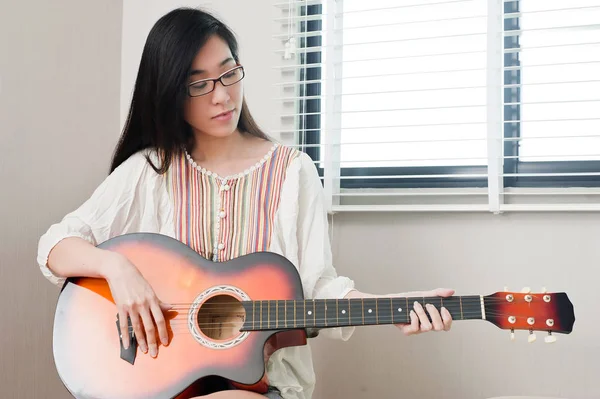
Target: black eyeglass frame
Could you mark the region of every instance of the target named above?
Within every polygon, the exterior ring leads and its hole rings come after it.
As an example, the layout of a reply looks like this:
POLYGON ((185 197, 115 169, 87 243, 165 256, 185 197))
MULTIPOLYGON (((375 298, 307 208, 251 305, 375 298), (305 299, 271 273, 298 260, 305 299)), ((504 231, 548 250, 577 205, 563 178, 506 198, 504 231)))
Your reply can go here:
POLYGON ((225 87, 233 86, 243 80, 245 76, 245 71, 243 65, 237 65, 237 66, 228 70, 221 74, 218 78, 210 79, 202 79, 192 82, 187 85, 187 92, 188 96, 193 97, 198 97, 203 96, 209 94, 214 91, 216 87, 216 83, 219 82, 225 87), (197 95, 191 95, 190 90, 191 86, 202 82, 212 82, 213 86, 211 90, 205 93, 197 95), (225 84, 223 80, 222 80, 224 76, 238 69, 241 69, 242 74, 240 79, 233 83, 229 84, 225 84))

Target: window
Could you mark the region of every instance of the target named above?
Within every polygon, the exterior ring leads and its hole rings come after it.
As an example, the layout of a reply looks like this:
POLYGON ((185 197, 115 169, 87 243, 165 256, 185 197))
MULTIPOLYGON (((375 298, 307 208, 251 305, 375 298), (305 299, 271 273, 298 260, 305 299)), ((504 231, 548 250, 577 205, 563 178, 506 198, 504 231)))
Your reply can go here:
POLYGON ((289 1, 287 27, 297 34, 295 96, 283 98, 294 99, 295 112, 288 116, 288 123, 295 123, 298 145, 313 158, 322 176, 331 175, 334 182, 333 193, 355 189, 415 189, 488 188, 498 196, 511 195, 511 188, 600 187, 600 0, 545 0, 485 1, 348 0, 342 1, 289 1), (489 186, 498 174, 499 182, 489 186))
POLYGON ((505 90, 505 121, 516 120, 523 122, 508 122, 505 126, 505 139, 519 138, 519 141, 507 141, 505 148, 505 172, 513 177, 507 178, 508 186, 600 186, 599 175, 589 175, 600 171, 600 61, 600 0, 571 0, 567 1, 545 0, 544 2, 530 1, 513 1, 505 3, 505 85, 510 87, 505 90))

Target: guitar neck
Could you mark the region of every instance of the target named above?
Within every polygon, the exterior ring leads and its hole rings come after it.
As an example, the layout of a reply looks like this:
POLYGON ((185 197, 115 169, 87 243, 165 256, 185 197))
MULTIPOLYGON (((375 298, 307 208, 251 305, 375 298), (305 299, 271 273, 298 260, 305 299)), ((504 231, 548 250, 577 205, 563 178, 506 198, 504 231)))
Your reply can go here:
POLYGON ((291 300, 270 300, 248 301, 242 302, 246 315, 245 321, 241 331, 280 330, 303 328, 329 328, 353 326, 396 324, 403 323, 410 323, 410 311, 416 301, 422 305, 431 304, 438 309, 445 307, 451 315, 453 320, 462 320, 485 319, 484 300, 482 296, 454 296, 449 298, 435 297, 402 297, 335 299, 291 300))

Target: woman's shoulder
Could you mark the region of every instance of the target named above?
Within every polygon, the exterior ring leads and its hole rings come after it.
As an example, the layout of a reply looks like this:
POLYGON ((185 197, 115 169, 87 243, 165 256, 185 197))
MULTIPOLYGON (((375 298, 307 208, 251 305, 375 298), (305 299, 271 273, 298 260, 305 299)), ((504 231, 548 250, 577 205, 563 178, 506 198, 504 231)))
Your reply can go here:
POLYGON ((137 151, 129 156, 108 175, 105 181, 108 186, 113 187, 124 192, 130 192, 136 187, 154 187, 161 186, 166 174, 161 174, 158 170, 162 164, 162 158, 157 150, 153 148, 147 148, 137 151))
POLYGON ((309 166, 314 168, 314 163, 312 159, 304 152, 298 149, 296 145, 291 145, 275 142, 274 146, 277 150, 279 152, 279 156, 286 159, 288 166, 296 166, 301 169, 309 166))
POLYGON ((160 168, 162 160, 157 149, 150 147, 135 152, 118 165, 112 173, 121 174, 128 174, 132 173, 137 174, 141 174, 154 169, 153 167, 160 168))
POLYGON ((320 178, 316 163, 307 153, 302 151, 295 146, 278 143, 277 145, 280 157, 285 157, 287 161, 286 174, 286 179, 289 181, 293 180, 302 192, 308 194, 314 189, 320 187, 320 178))

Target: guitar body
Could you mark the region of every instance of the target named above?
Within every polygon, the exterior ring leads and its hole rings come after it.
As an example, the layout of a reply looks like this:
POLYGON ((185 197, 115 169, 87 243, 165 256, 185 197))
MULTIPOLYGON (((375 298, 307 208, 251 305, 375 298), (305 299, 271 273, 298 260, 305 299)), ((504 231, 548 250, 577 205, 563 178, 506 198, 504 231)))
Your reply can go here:
POLYGON ((254 253, 227 262, 215 263, 207 260, 179 241, 158 234, 140 233, 120 236, 107 241, 98 247, 124 254, 137 267, 153 288, 162 302, 178 305, 167 314, 170 342, 168 346, 159 345, 158 356, 153 358, 137 349, 132 362, 121 357, 121 347, 117 322, 117 310, 106 281, 102 279, 81 278, 67 280, 60 294, 55 314, 53 348, 57 371, 67 389, 77 398, 118 398, 122 399, 153 398, 185 398, 204 392, 210 379, 215 376, 231 382, 236 387, 265 393, 268 383, 265 372, 265 364, 271 354, 282 347, 306 344, 306 329, 255 331, 239 331, 244 321, 244 311, 239 302, 247 300, 304 299, 300 278, 294 266, 283 257, 270 253, 254 253))

